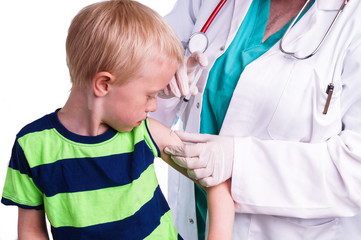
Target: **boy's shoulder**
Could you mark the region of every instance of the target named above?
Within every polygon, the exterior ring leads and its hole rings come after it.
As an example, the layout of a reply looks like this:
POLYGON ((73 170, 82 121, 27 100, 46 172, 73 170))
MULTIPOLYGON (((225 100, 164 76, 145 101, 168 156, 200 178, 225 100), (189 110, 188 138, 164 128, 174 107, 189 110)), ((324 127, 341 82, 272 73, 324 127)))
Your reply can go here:
POLYGON ((18 138, 19 138, 30 133, 36 132, 44 130, 53 128, 54 127, 53 120, 56 116, 56 113, 57 111, 50 113, 43 116, 31 122, 26 125, 18 132, 17 137, 18 138))

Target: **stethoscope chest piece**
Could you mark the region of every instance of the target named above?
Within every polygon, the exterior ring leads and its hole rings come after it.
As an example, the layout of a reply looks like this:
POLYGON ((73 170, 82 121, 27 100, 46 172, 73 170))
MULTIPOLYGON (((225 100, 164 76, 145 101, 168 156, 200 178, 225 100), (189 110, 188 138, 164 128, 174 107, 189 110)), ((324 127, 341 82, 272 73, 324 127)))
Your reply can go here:
POLYGON ((208 39, 204 32, 195 32, 190 38, 188 42, 188 48, 191 53, 198 52, 204 53, 208 46, 208 39))
POLYGON ((188 49, 191 53, 198 52, 204 53, 208 46, 208 39, 205 33, 217 15, 226 2, 228 0, 220 0, 220 1, 209 17, 204 25, 200 31, 201 32, 196 32, 192 34, 188 41, 188 49))

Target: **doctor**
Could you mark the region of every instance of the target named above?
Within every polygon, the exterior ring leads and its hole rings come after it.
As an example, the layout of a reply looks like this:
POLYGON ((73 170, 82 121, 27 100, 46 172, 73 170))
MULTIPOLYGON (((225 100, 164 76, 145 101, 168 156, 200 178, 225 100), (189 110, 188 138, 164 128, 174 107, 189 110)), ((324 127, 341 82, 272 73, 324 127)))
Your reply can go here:
MULTIPOLYGON (((152 115, 169 126, 173 123, 178 107, 179 95, 187 95, 189 91, 188 81, 194 81, 194 65, 199 64, 203 67, 197 86, 199 93, 191 98, 180 121, 182 130, 196 134, 179 134, 183 140, 197 143, 181 149, 169 147, 169 151, 180 165, 188 167, 190 176, 202 180, 205 185, 214 185, 232 177, 232 195, 235 201, 236 211, 233 239, 272 240, 355 240, 361 238, 361 34, 361 4, 359 0, 350 0, 336 20, 321 46, 313 56, 301 61, 281 51, 280 41, 292 19, 304 6, 306 0, 228 0, 207 29, 208 46, 203 55, 196 53, 187 58, 184 68, 180 69, 177 80, 170 94, 178 97, 159 99, 158 112, 152 115), (197 133, 207 133, 213 135, 203 135, 197 133)), ((296 23, 282 41, 282 48, 300 57, 307 56, 317 48, 345 0, 316 0, 308 3, 296 23)), ((205 216, 201 193, 190 181, 170 170, 169 177, 169 202, 173 211, 177 229, 186 240, 203 238, 205 216)), ((199 32, 220 0, 178 0, 172 12, 165 18, 172 25, 185 47, 192 33, 199 32)))

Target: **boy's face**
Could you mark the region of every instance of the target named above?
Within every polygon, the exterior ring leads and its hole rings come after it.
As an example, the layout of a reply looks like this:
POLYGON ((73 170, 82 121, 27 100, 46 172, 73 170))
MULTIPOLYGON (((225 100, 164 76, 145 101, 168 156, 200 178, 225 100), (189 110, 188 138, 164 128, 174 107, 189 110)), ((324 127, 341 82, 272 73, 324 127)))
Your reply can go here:
POLYGON ((146 66, 134 77, 125 83, 119 84, 113 84, 108 94, 103 113, 104 115, 103 122, 120 132, 129 132, 135 127, 140 125, 142 121, 146 119, 148 112, 154 112, 157 108, 157 98, 158 92, 164 89, 176 72, 177 66, 174 64, 164 63, 160 63, 157 61, 150 61, 145 64, 146 66))

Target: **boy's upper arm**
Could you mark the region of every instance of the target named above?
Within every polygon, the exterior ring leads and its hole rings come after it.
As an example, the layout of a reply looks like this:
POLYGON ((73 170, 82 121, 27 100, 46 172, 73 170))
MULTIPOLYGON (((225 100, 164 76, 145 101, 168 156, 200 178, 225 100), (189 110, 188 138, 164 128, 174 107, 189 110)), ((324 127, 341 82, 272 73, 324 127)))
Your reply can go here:
POLYGON ((163 150, 166 146, 173 145, 184 145, 184 144, 179 138, 172 130, 156 120, 151 118, 148 118, 149 128, 149 130, 153 138, 161 152, 162 157, 163 159, 163 155, 166 155, 163 150))
POLYGON ((206 188, 200 184, 198 180, 193 179, 188 176, 187 169, 184 168, 175 163, 164 151, 165 146, 174 145, 184 146, 184 144, 174 131, 164 125, 156 120, 151 118, 148 118, 148 125, 150 133, 151 134, 161 153, 161 157, 166 163, 185 176, 197 184, 204 189, 206 188))
POLYGON ((151 134, 161 153, 161 157, 166 163, 185 176, 200 186, 205 189, 199 182, 198 180, 193 179, 188 176, 187 169, 184 168, 175 163, 164 151, 165 146, 174 145, 184 146, 184 144, 180 139, 175 132, 161 123, 151 118, 147 118, 149 119, 148 123, 149 123, 148 127, 151 134))

